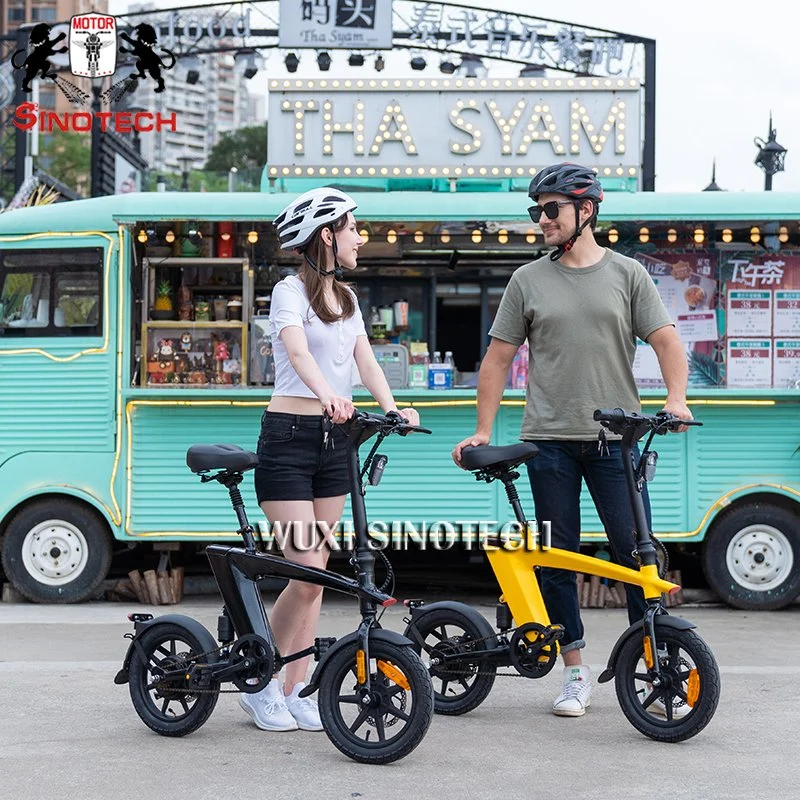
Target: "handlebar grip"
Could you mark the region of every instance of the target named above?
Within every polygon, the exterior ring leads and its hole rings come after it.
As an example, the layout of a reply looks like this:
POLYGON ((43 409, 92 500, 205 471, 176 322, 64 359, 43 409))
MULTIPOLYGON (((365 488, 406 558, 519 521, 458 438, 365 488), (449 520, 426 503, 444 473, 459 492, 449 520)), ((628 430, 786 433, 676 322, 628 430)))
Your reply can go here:
POLYGON ((624 410, 620 408, 616 408, 612 409, 596 409, 593 414, 593 419, 596 421, 606 421, 614 423, 622 423, 625 421, 626 415, 624 410))

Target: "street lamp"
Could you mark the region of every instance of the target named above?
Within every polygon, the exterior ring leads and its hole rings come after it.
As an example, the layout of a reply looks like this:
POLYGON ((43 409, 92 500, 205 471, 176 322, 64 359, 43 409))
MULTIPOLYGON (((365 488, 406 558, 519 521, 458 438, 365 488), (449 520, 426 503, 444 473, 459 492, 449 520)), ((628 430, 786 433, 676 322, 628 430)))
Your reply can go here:
POLYGON ((189 176, 192 164, 194 160, 193 156, 189 154, 185 154, 177 157, 177 161, 182 174, 182 184, 181 191, 189 191, 189 176))
POLYGON ((765 191, 772 191, 772 176, 777 173, 784 170, 784 162, 787 149, 781 146, 776 140, 776 131, 772 126, 772 117, 770 113, 769 130, 768 140, 765 143, 759 136, 754 139, 755 145, 760 149, 754 163, 758 165, 765 173, 765 191))

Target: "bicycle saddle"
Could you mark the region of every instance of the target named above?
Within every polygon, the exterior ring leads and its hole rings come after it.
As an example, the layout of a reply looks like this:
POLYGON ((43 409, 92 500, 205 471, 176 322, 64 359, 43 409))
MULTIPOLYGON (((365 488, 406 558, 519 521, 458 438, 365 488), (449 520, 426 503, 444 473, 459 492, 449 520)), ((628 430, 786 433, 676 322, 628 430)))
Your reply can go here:
POLYGON ((259 455, 232 444, 223 444, 207 445, 203 444, 191 446, 188 450, 186 456, 186 463, 192 472, 197 473, 220 469, 230 472, 244 472, 257 466, 259 462, 259 455))
POLYGON ((514 468, 536 456, 538 452, 536 445, 530 442, 523 442, 518 444, 503 446, 492 446, 488 445, 468 446, 462 449, 461 458, 461 465, 466 469, 471 471, 491 469, 496 470, 509 470, 514 468))

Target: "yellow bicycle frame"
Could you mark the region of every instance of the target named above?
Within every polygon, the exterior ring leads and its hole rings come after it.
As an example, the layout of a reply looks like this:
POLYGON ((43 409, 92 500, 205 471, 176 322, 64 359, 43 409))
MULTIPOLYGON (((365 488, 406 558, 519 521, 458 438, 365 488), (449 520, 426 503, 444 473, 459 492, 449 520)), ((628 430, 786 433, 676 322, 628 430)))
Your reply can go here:
POLYGON ((656 600, 664 593, 675 593, 680 587, 676 584, 660 579, 656 565, 644 566, 639 570, 627 568, 603 560, 556 548, 543 547, 529 530, 525 547, 521 546, 513 550, 487 547, 486 553, 502 592, 501 600, 507 603, 517 627, 531 621, 546 626, 551 623, 533 570, 536 566, 574 571, 611 579, 642 587, 646 600, 656 600))

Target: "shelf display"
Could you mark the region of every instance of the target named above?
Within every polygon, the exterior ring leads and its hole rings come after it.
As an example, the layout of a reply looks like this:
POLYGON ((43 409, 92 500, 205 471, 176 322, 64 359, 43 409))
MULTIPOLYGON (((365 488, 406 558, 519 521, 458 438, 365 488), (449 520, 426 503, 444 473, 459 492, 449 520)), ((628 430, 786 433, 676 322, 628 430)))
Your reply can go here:
POLYGON ((170 257, 161 259, 144 259, 144 295, 142 327, 142 358, 145 366, 141 371, 141 385, 238 386, 247 383, 248 332, 252 290, 252 276, 246 259, 222 258, 185 258, 170 257))
POLYGON ((246 364, 243 358, 247 345, 246 328, 242 322, 159 322, 144 324, 143 329, 143 356, 146 366, 142 373, 142 385, 148 386, 159 385, 228 386, 246 384, 247 377, 246 364))

